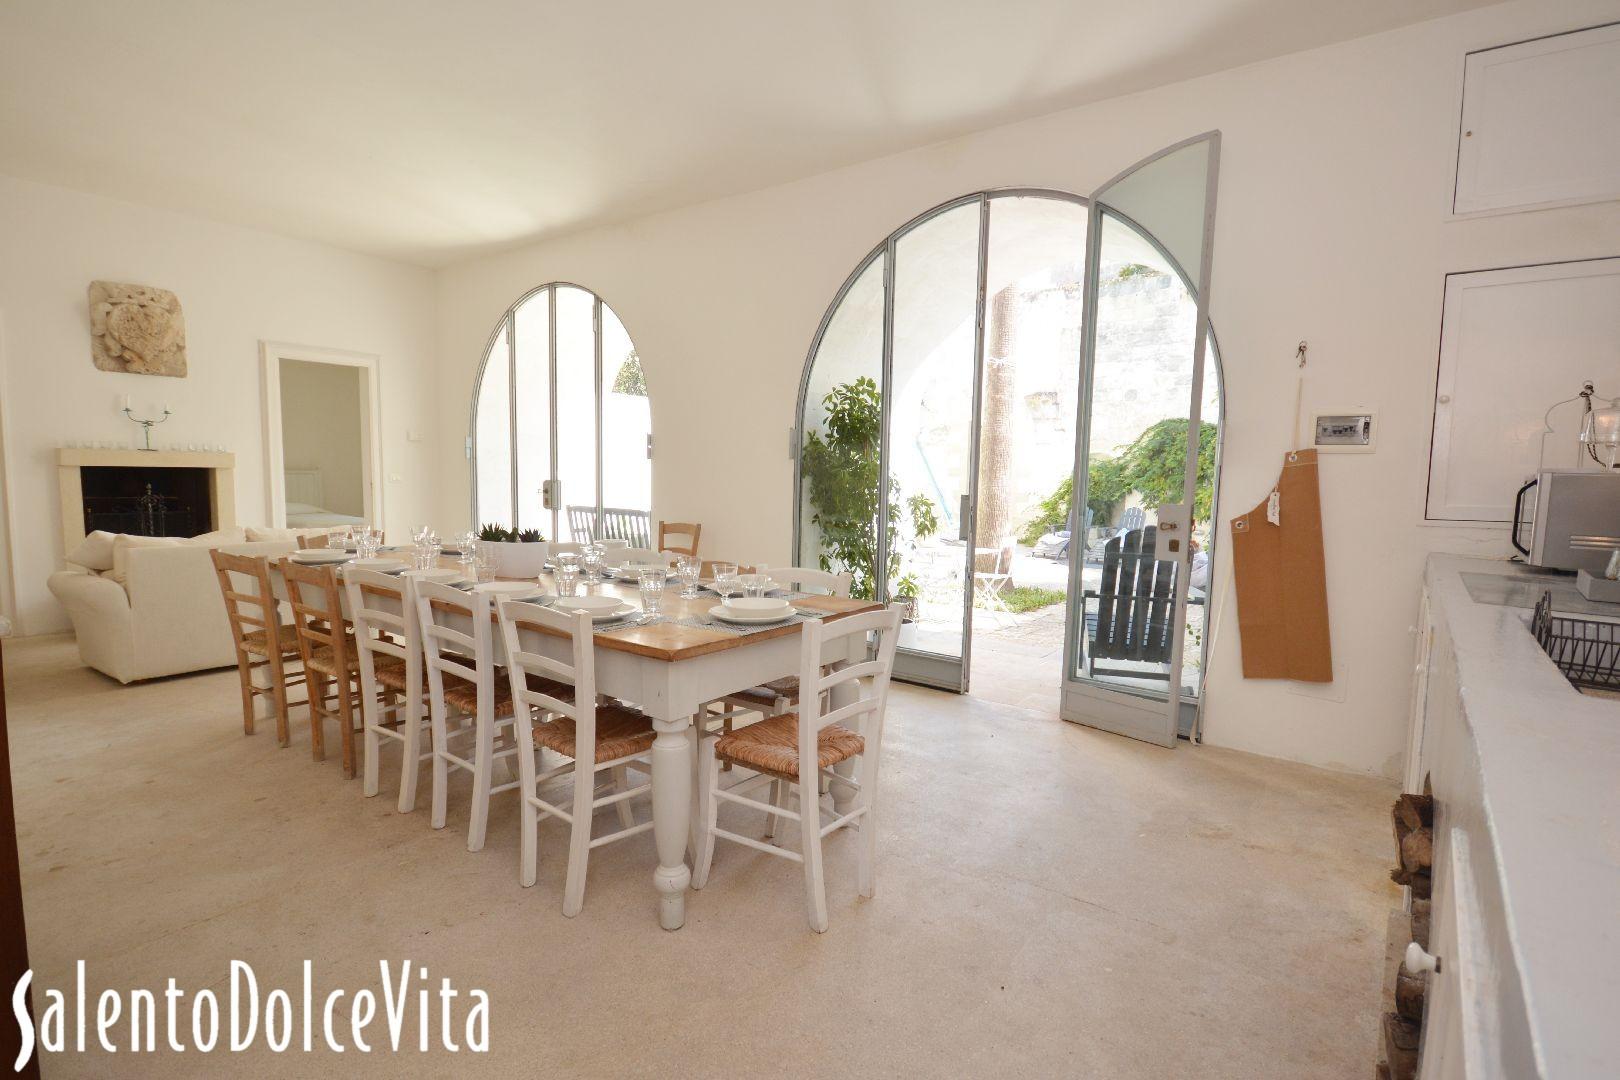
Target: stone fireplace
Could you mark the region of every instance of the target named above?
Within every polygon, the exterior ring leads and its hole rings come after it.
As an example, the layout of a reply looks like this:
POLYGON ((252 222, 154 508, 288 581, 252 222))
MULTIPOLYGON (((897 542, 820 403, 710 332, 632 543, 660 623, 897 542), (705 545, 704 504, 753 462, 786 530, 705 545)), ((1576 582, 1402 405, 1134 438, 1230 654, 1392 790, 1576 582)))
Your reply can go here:
POLYGON ((58 451, 63 551, 71 551, 94 529, 145 535, 191 536, 235 525, 234 486, 234 455, 219 452, 63 449, 58 451))

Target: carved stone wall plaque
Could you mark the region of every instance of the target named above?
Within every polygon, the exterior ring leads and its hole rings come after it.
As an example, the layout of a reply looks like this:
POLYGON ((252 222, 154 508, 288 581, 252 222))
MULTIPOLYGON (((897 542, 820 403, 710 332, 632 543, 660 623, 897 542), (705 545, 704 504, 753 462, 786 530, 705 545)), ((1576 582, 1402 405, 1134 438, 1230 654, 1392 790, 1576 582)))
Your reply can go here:
POLYGON ((93 362, 99 370, 180 377, 187 375, 186 344, 184 318, 179 300, 173 292, 153 287, 94 280, 88 290, 93 362))

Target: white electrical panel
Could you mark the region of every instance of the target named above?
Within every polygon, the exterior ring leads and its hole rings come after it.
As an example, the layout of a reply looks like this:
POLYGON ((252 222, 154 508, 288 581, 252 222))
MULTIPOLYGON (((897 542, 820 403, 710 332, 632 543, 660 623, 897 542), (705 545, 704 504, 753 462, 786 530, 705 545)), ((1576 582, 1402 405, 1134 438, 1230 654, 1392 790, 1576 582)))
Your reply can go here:
POLYGON ((1375 448, 1375 415, 1369 410, 1344 410, 1335 412, 1320 412, 1313 415, 1313 444, 1319 453, 1371 453, 1375 448))

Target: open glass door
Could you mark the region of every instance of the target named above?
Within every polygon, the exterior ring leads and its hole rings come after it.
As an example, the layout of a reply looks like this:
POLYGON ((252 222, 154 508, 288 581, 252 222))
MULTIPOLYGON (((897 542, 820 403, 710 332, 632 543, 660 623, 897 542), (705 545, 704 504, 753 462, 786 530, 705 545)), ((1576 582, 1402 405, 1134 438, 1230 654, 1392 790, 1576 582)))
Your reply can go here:
MULTIPOLYGON (((1187 646, 1202 640, 1204 590, 1193 588, 1195 531, 1210 529, 1215 432, 1206 413, 1205 366, 1219 134, 1213 131, 1168 147, 1116 177, 1092 195, 1087 238, 1081 398, 1070 527, 1069 582, 1061 714, 1064 718, 1170 747, 1190 729, 1198 698, 1197 668, 1187 692, 1187 646), (1192 326, 1182 327, 1137 300, 1148 286, 1187 290, 1192 326), (1126 370, 1126 358, 1138 355, 1144 335, 1163 344, 1146 384, 1140 362, 1126 370), (1112 397, 1138 402, 1145 392, 1162 404, 1153 415, 1113 406, 1112 397), (1132 415, 1126 430, 1117 418, 1132 415)), ((1207 560, 1198 567, 1207 586, 1207 560)))

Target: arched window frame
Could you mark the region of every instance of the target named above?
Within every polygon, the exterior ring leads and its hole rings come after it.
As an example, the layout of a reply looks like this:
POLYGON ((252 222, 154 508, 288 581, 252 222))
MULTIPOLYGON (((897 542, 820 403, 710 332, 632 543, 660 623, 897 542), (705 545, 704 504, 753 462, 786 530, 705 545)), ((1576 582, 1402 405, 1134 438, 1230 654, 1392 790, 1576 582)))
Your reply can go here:
MULTIPOLYGON (((504 357, 507 368, 508 495, 514 521, 501 523, 521 528, 537 527, 541 524, 519 520, 520 489, 518 407, 516 387, 517 313, 541 293, 546 295, 547 357, 548 372, 547 389, 550 416, 547 453, 553 477, 558 473, 561 453, 556 418, 558 387, 558 365, 557 296, 560 289, 575 289, 591 297, 592 318, 596 509, 599 515, 603 507, 604 475, 603 401, 608 385, 603 372, 604 309, 618 321, 633 349, 635 339, 617 311, 596 291, 572 281, 554 280, 525 291, 506 310, 488 335, 472 383, 465 448, 469 472, 469 515, 475 529, 481 524, 480 515, 478 424, 486 372, 503 333, 507 343, 504 357)), ((559 538, 566 509, 561 503, 546 511, 545 533, 553 539, 559 538)), ((650 421, 646 453, 650 463, 652 452, 650 421)))

